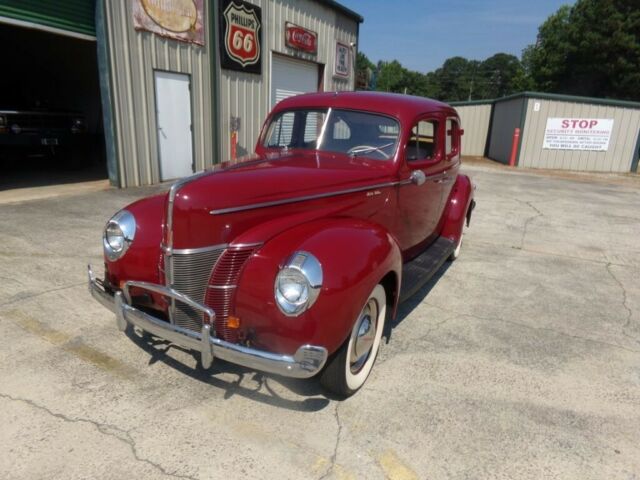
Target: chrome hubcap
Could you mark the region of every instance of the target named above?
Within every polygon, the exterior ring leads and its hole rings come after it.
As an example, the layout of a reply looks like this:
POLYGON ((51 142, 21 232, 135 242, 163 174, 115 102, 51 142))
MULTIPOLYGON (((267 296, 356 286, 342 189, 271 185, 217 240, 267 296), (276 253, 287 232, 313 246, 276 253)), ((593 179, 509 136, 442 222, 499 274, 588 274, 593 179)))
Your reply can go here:
POLYGON ((364 365, 370 356, 375 340, 377 328, 378 309, 376 301, 371 298, 364 308, 356 324, 356 335, 352 342, 352 346, 350 354, 350 368, 352 373, 357 373, 364 365))

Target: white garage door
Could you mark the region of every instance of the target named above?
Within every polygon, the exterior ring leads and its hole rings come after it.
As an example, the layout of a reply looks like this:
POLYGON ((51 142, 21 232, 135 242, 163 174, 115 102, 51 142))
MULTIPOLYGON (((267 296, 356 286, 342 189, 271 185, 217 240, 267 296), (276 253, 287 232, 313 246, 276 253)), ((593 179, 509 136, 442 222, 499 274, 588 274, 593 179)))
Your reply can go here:
POLYGON ((272 107, 280 101, 290 96, 308 92, 314 92, 318 90, 318 66, 317 64, 290 59, 279 55, 273 55, 272 66, 271 99, 272 107))

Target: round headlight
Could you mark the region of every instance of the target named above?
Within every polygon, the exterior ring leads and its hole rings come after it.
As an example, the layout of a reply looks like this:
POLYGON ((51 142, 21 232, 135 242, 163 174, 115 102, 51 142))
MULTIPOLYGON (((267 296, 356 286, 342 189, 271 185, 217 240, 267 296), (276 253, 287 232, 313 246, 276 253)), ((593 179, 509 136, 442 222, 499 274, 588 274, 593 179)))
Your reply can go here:
POLYGON ((316 257, 307 252, 295 252, 287 261, 284 266, 277 274, 275 284, 275 299, 280 310, 287 316, 298 316, 312 306, 319 294, 322 284, 322 268, 316 257))
POLYGON ((105 255, 110 261, 114 261, 122 257, 125 253, 134 239, 136 228, 136 224, 134 216, 126 210, 122 210, 115 215, 107 224, 104 231, 103 240, 103 244, 105 255))

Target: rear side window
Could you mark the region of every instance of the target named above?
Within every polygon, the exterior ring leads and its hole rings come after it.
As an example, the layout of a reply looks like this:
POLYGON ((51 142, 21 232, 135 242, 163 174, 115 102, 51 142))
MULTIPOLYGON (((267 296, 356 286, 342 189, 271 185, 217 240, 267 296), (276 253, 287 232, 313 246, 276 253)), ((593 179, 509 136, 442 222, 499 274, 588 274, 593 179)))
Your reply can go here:
POLYGON ((458 122, 454 119, 447 119, 446 124, 446 142, 445 151, 447 156, 450 157, 457 155, 459 151, 459 145, 460 139, 458 122))
POLYGON ((438 122, 434 120, 420 120, 412 129, 410 139, 408 143, 406 153, 408 161, 415 161, 428 160, 434 158, 437 151, 437 136, 438 122))

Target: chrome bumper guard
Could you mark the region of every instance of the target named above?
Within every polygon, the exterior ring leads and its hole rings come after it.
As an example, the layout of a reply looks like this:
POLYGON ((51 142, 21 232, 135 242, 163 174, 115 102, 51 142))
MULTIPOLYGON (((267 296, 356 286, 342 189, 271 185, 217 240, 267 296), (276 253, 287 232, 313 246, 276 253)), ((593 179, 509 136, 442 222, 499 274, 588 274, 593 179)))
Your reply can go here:
POLYGON ((318 373, 323 367, 327 359, 328 353, 324 347, 305 345, 301 346, 293 356, 273 353, 255 349, 227 342, 215 337, 212 329, 215 323, 215 312, 208 307, 201 305, 182 294, 168 287, 145 282, 131 281, 126 282, 122 291, 117 291, 114 296, 105 290, 103 281, 95 277, 90 265, 88 265, 88 287, 92 297, 107 308, 115 313, 117 326, 122 332, 130 324, 184 348, 195 350, 201 352, 201 363, 204 368, 210 368, 215 357, 249 368, 294 378, 309 378, 318 373), (204 322, 200 334, 154 317, 132 306, 129 291, 131 287, 143 289, 180 301, 201 312, 207 317, 208 321, 204 322))

